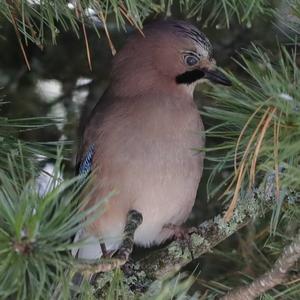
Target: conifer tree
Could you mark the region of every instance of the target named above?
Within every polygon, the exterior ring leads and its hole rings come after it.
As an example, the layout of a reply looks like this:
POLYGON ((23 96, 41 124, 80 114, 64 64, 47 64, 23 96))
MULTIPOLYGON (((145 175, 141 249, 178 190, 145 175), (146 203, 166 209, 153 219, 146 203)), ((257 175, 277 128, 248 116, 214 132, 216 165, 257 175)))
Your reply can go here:
MULTIPOLYGON (((300 0, 277 1, 217 0, 106 1, 98 0, 0 0, 0 54, 8 59, 0 63, 0 85, 3 89, 0 107, 0 299, 246 299, 300 299, 300 274, 299 270, 300 246, 300 116, 300 71, 299 66, 300 0), (113 56, 118 48, 120 32, 135 30, 143 31, 143 24, 158 17, 187 19, 214 35, 216 53, 233 83, 231 89, 222 89, 217 86, 203 86, 195 94, 206 100, 200 109, 205 121, 207 141, 206 152, 207 185, 201 188, 201 193, 207 192, 208 202, 196 207, 207 212, 200 222, 198 217, 191 220, 200 231, 192 236, 192 254, 175 241, 155 250, 149 249, 132 265, 129 273, 119 268, 97 274, 92 283, 85 279, 79 287, 71 280, 77 272, 95 272, 100 261, 81 261, 74 258, 70 251, 79 245, 71 241, 84 222, 91 222, 94 213, 102 210, 101 204, 85 212, 82 208, 82 190, 89 187, 87 178, 73 176, 71 164, 75 122, 79 123, 78 110, 82 90, 91 98, 95 92, 94 82, 99 83, 93 74, 99 71, 96 59, 105 65, 107 56, 99 57, 93 50, 93 43, 104 43, 113 56), (25 113, 32 110, 28 102, 42 97, 41 78, 63 82, 61 92, 42 107, 33 110, 42 112, 33 117, 25 113), (82 57, 71 62, 67 61, 73 54, 63 49, 71 41, 80 45, 82 57), (55 64, 60 66, 59 71, 54 70, 48 58, 57 51, 55 64), (63 118, 56 115, 57 107, 68 107, 63 118), (20 106, 13 106, 17 101, 14 97, 23 99, 20 106), (46 132, 50 139, 45 141, 42 134, 46 132), (25 90, 30 85, 35 86, 34 90, 25 90), (7 107, 16 108, 12 114, 7 107), (94 81, 82 78, 91 77, 94 81)), ((103 259, 100 263, 113 265, 113 261, 103 259)), ((101 78, 103 87, 106 80, 101 78)))

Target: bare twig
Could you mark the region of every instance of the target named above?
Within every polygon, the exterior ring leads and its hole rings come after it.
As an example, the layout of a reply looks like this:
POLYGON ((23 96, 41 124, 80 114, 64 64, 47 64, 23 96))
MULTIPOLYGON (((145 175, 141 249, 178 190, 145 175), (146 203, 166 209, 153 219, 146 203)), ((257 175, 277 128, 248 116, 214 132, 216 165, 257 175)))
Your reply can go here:
POLYGON ((293 242, 289 245, 285 247, 281 255, 277 260, 271 270, 270 270, 258 278, 254 280, 251 284, 233 290, 220 299, 225 300, 237 300, 241 299, 246 300, 252 300, 259 296, 265 292, 282 283, 286 281, 288 271, 297 261, 300 257, 300 231, 299 231, 293 242))
POLYGON ((108 259, 104 259, 102 258, 98 260, 85 260, 81 259, 77 262, 76 266, 76 270, 87 277, 95 273, 102 272, 108 272, 121 266, 125 264, 127 260, 117 259, 119 258, 113 259, 115 258, 108 259))

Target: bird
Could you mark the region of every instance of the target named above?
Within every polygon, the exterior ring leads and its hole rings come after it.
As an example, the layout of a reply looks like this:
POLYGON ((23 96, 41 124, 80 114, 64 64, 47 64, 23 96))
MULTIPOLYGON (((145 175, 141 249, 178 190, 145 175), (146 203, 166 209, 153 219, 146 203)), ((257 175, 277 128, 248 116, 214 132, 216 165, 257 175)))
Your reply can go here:
POLYGON ((194 87, 199 83, 208 81, 214 84, 231 85, 230 81, 225 74, 217 69, 212 46, 207 37, 196 27, 187 21, 175 20, 159 20, 144 26, 143 35, 137 32, 131 34, 125 44, 113 59, 109 85, 90 115, 82 131, 77 156, 77 173, 84 174, 91 173, 91 181, 92 189, 88 196, 86 207, 90 208, 113 191, 108 201, 103 204, 104 210, 78 233, 77 240, 84 238, 88 241, 77 252, 77 257, 87 259, 96 259, 108 253, 124 250, 126 260, 132 251, 133 243, 140 246, 147 247, 160 244, 181 232, 184 223, 189 216, 194 204, 203 169, 204 153, 198 150, 205 146, 204 126, 198 109, 193 98, 194 87))

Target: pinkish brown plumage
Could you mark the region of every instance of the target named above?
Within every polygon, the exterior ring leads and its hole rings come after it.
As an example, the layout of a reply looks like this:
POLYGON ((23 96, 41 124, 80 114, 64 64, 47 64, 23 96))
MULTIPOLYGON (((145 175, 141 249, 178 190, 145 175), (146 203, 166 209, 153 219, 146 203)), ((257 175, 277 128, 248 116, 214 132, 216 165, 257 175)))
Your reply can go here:
POLYGON ((121 241, 127 214, 131 209, 142 213, 143 219, 134 236, 135 243, 144 246, 160 243, 172 236, 172 230, 163 227, 169 224, 180 225, 187 219, 193 206, 203 167, 203 153, 199 153, 195 150, 204 146, 203 124, 193 98, 194 85, 203 79, 228 85, 230 83, 223 74, 215 70, 215 62, 212 57, 212 48, 206 37, 195 27, 188 23, 180 21, 162 21, 146 26, 144 30, 145 37, 137 33, 131 36, 125 45, 114 58, 110 84, 106 92, 94 109, 85 128, 79 153, 79 164, 92 144, 95 150, 92 161, 94 191, 89 197, 89 205, 93 204, 113 190, 116 194, 107 202, 105 211, 96 221, 82 231, 84 236, 90 236, 91 244, 79 250, 79 257, 94 258, 102 256, 98 240, 103 238, 109 250, 118 248, 121 241))

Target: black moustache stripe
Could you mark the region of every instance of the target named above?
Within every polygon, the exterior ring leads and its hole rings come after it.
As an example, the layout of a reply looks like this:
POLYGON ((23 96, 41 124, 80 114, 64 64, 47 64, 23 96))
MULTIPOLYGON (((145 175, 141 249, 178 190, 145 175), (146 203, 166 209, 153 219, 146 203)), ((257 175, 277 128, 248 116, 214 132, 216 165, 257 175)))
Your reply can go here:
POLYGON ((202 71, 198 69, 193 69, 195 70, 188 71, 177 76, 176 77, 176 83, 179 84, 190 84, 204 77, 205 75, 206 74, 202 71))

